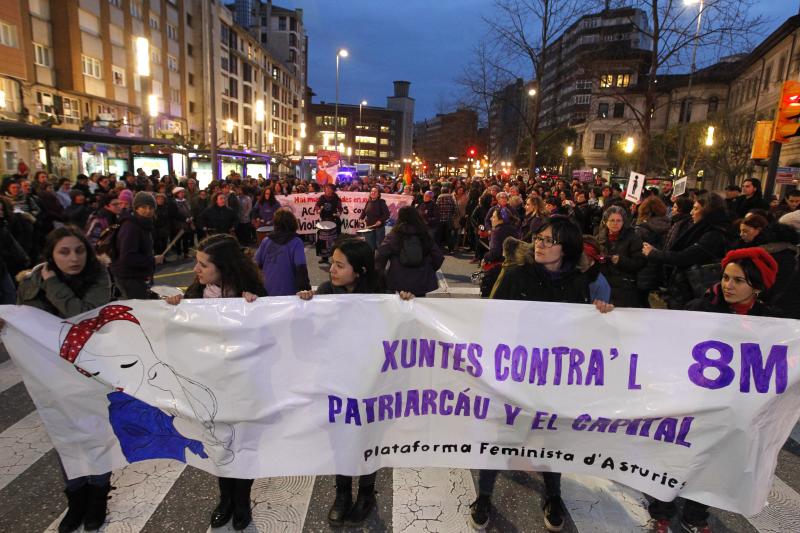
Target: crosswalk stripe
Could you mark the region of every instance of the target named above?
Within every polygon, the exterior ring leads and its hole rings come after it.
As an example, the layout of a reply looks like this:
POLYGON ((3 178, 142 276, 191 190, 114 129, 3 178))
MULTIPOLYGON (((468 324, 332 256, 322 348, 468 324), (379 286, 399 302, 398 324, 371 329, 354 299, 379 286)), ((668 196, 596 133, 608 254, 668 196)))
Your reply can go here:
POLYGON ((41 420, 38 414, 35 410, 0 434, 0 491, 48 452, 52 448, 52 444, 41 420))
POLYGON ((21 376, 12 360, 8 360, 0 364, 0 393, 4 392, 18 383, 22 380, 21 376))
POLYGON ((800 495, 779 478, 775 476, 773 487, 769 494, 767 506, 757 515, 748 518, 749 522, 761 533, 780 533, 788 531, 800 531, 800 495))
POLYGON ((393 473, 393 501, 392 506, 393 528, 395 532, 411 533, 444 532, 457 532, 470 530, 469 519, 469 504, 477 497, 470 470, 438 468, 394 468, 393 473))
MULTIPOLYGON (((287 477, 257 479, 253 485, 251 492, 253 522, 246 530, 250 531, 254 529, 260 533, 269 533, 279 531, 286 533, 302 533, 310 502, 316 477, 311 476, 287 477)), ((215 529, 209 528, 208 532, 223 532, 234 531, 230 520, 224 527, 215 529)))
MULTIPOLYGON (((100 531, 107 533, 127 533, 141 530, 145 525, 184 469, 185 464, 172 460, 153 460, 133 464, 113 473, 111 483, 114 488, 110 495, 106 522, 100 531)), ((47 533, 56 532, 66 510, 46 529, 47 533)))
POLYGON ((562 476, 562 497, 576 528, 580 532, 614 531, 616 533, 637 533, 648 531, 647 527, 650 517, 646 507, 647 501, 641 492, 609 480, 582 475, 566 474, 562 476))

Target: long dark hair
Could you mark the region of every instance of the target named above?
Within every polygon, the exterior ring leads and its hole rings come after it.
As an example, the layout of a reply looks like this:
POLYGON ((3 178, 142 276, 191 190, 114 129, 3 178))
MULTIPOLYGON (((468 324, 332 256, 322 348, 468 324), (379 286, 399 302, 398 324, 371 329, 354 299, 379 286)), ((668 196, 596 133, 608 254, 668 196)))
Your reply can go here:
POLYGON ((53 270, 60 281, 65 284, 80 298, 84 297, 90 287, 96 283, 98 279, 103 273, 103 268, 98 260, 94 249, 81 229, 72 225, 65 225, 50 232, 46 237, 44 249, 44 257, 49 267, 53 270), (73 237, 79 240, 86 249, 86 262, 83 269, 79 274, 72 276, 65 274, 58 268, 54 259, 54 251, 59 241, 67 237, 73 237))
POLYGON ((334 244, 333 251, 339 250, 346 257, 348 262, 352 267, 357 276, 356 283, 353 292, 356 293, 368 294, 381 293, 385 292, 385 288, 382 277, 375 269, 374 251, 365 241, 348 236, 343 236, 334 244))
POLYGON ((425 223, 417 209, 411 206, 405 206, 398 209, 397 223, 393 230, 401 232, 401 234, 412 233, 418 234, 425 250, 431 250, 433 241, 428 230, 427 224, 425 223), (408 228, 413 228, 410 232, 408 228))
MULTIPOLYGON (((216 234, 206 238, 198 244, 197 251, 207 254, 219 272, 220 276, 220 287, 223 293, 240 295, 244 290, 260 295, 265 294, 257 268, 254 262, 244 254, 238 241, 235 237, 225 234, 216 234)), ((196 278, 193 284, 186 293, 194 295, 201 286, 196 278)))
POLYGON ((266 187, 265 189, 261 191, 261 194, 256 205, 260 206, 265 203, 269 204, 271 206, 278 206, 280 205, 276 197, 274 190, 270 187, 266 187), (269 190, 270 194, 269 200, 264 198, 265 194, 269 190))

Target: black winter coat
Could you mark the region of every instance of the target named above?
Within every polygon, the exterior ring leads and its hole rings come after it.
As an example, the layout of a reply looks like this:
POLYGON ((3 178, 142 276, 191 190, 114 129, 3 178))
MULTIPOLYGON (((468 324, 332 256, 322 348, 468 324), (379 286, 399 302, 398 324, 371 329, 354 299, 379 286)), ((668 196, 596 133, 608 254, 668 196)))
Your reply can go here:
POLYGON ((238 223, 238 219, 236 213, 231 209, 227 207, 220 207, 216 205, 212 205, 204 210, 200 216, 200 223, 202 228, 208 228, 211 232, 218 233, 229 233, 235 228, 238 223))
POLYGON ((769 210, 769 203, 762 196, 761 192, 757 192, 750 198, 743 196, 739 196, 740 200, 736 206, 736 212, 737 218, 743 218, 751 209, 759 209, 767 211, 769 210))
POLYGON ((527 263, 522 265, 503 268, 491 294, 491 299, 517 300, 574 303, 590 303, 588 278, 576 268, 570 267, 558 273, 550 273, 540 265, 533 263, 527 263))
POLYGON ((642 252, 642 241, 633 228, 629 227, 624 227, 616 241, 609 240, 606 227, 602 226, 597 239, 605 260, 600 269, 611 287, 611 303, 619 307, 638 307, 637 273, 645 267, 647 260, 642 252), (618 264, 613 264, 611 258, 614 254, 619 256, 618 264))
POLYGON ((153 219, 140 217, 136 215, 126 215, 122 217, 120 228, 116 235, 116 243, 117 257, 111 262, 110 269, 113 275, 118 278, 145 280, 153 275, 155 268, 155 264, 153 248, 153 219))
POLYGON ((386 274, 386 283, 389 291, 405 291, 410 292, 417 296, 422 296, 438 288, 438 283, 436 272, 444 262, 444 256, 441 250, 429 236, 419 234, 416 228, 401 223, 393 229, 385 238, 376 251, 376 271, 384 273, 388 262, 388 270, 386 274), (399 259, 403 239, 411 235, 419 235, 423 245, 425 259, 422 265, 418 267, 407 267, 400 264, 399 259))
MULTIPOLYGON (((701 298, 695 299, 687 303, 685 309, 691 311, 695 311, 730 314, 734 313, 729 304, 725 301, 721 291, 721 286, 718 284, 713 287, 701 298)), ((758 299, 747 314, 751 316, 779 317, 783 316, 779 310, 767 304, 758 299)))

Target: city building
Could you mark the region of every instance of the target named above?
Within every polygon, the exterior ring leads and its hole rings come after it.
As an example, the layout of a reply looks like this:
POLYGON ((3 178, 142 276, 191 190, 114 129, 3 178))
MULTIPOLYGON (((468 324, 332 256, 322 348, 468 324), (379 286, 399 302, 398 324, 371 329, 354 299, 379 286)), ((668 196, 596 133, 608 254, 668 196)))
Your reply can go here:
POLYGON ((406 81, 394 81, 394 95, 387 97, 387 107, 338 103, 338 128, 334 128, 337 107, 335 103, 326 102, 312 103, 308 106, 308 128, 309 132, 307 152, 313 154, 318 150, 339 150, 345 160, 352 164, 360 163, 372 165, 375 171, 397 173, 403 159, 411 156, 411 143, 412 131, 407 125, 413 123, 414 100, 408 96, 410 83, 406 81), (338 136, 340 146, 336 147, 335 135, 338 136))
POLYGON ((5 173, 15 172, 20 159, 33 169, 45 168, 58 175, 74 178, 79 173, 105 172, 119 174, 139 168, 183 175, 196 170, 205 182, 215 173, 230 169, 244 170, 252 152, 264 152, 252 162, 266 175, 269 156, 291 165, 288 155, 299 154, 304 131, 305 57, 308 39, 302 34, 303 54, 298 64, 287 63, 264 47, 259 36, 235 23, 230 9, 221 3, 197 0, 0 0, 0 51, 8 58, 0 67, 0 142, 3 148, 2 169, 5 173), (210 164, 212 155, 223 155, 224 168, 210 164))
MULTIPOLYGON (((478 116, 474 110, 462 108, 448 114, 438 114, 433 118, 416 123, 414 130, 414 151, 419 158, 427 162, 430 169, 445 167, 465 168, 469 157, 468 150, 472 147, 477 147, 478 141, 478 116)), ((477 154, 480 159, 483 154, 477 154)))
POLYGON ((495 170, 500 169, 503 163, 512 164, 522 150, 528 149, 530 142, 529 126, 532 120, 534 98, 538 96, 538 86, 534 81, 525 82, 520 78, 493 94, 490 105, 488 130, 489 140, 488 159, 495 170))

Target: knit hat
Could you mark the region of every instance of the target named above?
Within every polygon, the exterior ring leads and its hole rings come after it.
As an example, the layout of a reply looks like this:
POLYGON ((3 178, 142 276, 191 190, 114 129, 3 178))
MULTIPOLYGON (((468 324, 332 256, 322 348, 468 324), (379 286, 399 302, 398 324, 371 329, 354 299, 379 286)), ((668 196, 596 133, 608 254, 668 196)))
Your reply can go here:
POLYGON ((185 192, 185 189, 186 188, 178 186, 180 187, 174 187, 172 190, 172 192, 173 196, 174 196, 181 192, 185 192))
POLYGON ((135 196, 133 200, 133 211, 140 207, 149 206, 156 210, 156 203, 155 199, 153 195, 149 193, 144 191, 139 191, 135 196))
POLYGON ((129 189, 124 189, 119 193, 118 200, 125 202, 129 205, 133 203, 134 199, 134 193, 129 189))
POLYGON ((745 259, 752 261, 760 273, 765 287, 769 290, 775 283, 778 270, 778 266, 774 258, 765 250, 759 247, 751 247, 731 251, 722 259, 722 265, 723 271, 729 263, 745 259))

